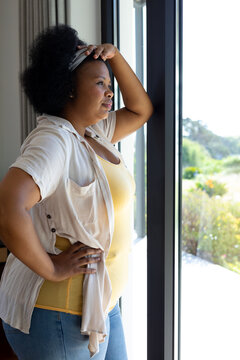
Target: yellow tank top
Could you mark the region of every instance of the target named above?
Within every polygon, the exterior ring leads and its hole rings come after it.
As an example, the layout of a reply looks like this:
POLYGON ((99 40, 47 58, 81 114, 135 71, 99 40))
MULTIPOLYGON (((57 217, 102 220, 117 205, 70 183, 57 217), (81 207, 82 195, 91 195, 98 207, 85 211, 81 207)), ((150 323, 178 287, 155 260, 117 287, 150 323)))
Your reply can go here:
MULTIPOLYGON (((99 157, 98 157, 102 165, 108 180, 113 202, 114 210, 114 230, 112 242, 106 261, 106 265, 108 270, 112 286, 112 294, 110 306, 110 310, 114 307, 122 293, 127 281, 128 269, 128 258, 131 246, 132 218, 132 208, 135 189, 135 184, 131 175, 123 163, 115 164, 109 162, 99 157)), ((82 314, 82 288, 84 275, 76 275, 66 280, 59 282, 44 281, 39 293, 35 306, 40 308, 65 312, 80 315, 82 314)), ((68 239, 56 236, 56 247, 63 251, 69 247, 70 243, 68 239)))

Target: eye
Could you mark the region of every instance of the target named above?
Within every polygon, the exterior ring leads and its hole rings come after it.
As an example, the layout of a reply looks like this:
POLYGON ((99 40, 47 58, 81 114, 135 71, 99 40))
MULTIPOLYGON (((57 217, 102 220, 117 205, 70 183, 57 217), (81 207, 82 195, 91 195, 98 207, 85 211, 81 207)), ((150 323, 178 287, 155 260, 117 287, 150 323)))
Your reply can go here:
POLYGON ((103 81, 99 81, 98 80, 97 85, 104 85, 104 82, 103 81))

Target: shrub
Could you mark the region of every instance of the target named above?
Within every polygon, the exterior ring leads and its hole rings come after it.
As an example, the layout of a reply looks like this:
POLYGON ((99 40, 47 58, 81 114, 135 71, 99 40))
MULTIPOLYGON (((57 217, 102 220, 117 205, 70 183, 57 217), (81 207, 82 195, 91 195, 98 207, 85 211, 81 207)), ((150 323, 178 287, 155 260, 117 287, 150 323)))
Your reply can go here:
POLYGON ((202 210, 206 207, 202 205, 207 202, 208 204, 208 195, 199 190, 197 190, 183 194, 182 213, 182 250, 187 252, 196 256, 198 253, 199 242, 202 236, 202 232, 206 226, 207 221, 206 212, 202 210))
POLYGON ((218 195, 218 196, 222 196, 223 195, 227 192, 226 185, 222 183, 212 179, 209 179, 202 182, 197 182, 196 185, 197 189, 199 189, 206 192, 210 197, 218 195))
POLYGON ((201 172, 201 170, 197 167, 188 167, 184 169, 183 174, 183 178, 186 179, 192 179, 196 177, 196 175, 200 174, 201 172))
POLYGON ((194 141, 192 141, 186 138, 183 138, 182 151, 182 163, 183 167, 190 167, 188 166, 195 167, 200 167, 205 163, 209 156, 209 155, 206 149, 201 145, 194 141))
POLYGON ((240 171, 240 157, 238 156, 230 156, 224 159, 223 160, 223 168, 224 168, 228 171, 226 172, 239 173, 240 171))
POLYGON ((182 217, 182 249, 187 252, 235 271, 240 272, 240 217, 236 216, 240 213, 240 206, 238 203, 234 205, 224 201, 223 198, 209 197, 205 191, 197 190, 183 194, 182 217), (235 210, 233 214, 233 206, 235 206, 235 210))
POLYGON ((209 157, 204 163, 205 164, 201 167, 202 173, 212 175, 218 173, 220 173, 223 169, 222 160, 220 160, 214 159, 209 157))

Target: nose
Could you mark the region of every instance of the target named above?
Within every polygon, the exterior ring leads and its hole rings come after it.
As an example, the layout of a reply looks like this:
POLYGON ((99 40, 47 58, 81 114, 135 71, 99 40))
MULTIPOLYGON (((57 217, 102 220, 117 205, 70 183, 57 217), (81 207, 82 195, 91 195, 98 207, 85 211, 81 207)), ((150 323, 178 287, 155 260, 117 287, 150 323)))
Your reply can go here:
POLYGON ((109 98, 112 98, 114 95, 113 91, 111 89, 107 89, 105 93, 105 96, 109 98))

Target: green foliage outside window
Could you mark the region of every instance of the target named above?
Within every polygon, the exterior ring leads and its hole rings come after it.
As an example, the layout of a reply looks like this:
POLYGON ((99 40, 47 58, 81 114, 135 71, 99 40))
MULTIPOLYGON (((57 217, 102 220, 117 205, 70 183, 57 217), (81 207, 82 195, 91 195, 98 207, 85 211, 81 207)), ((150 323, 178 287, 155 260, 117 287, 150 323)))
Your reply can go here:
POLYGON ((210 197, 215 196, 223 196, 227 191, 226 185, 216 180, 208 179, 207 180, 200 182, 196 182, 196 188, 206 192, 210 197))
POLYGON ((183 119, 183 131, 184 135, 182 149, 183 184, 182 207, 182 250, 186 252, 225 267, 240 274, 240 179, 238 178, 240 171, 240 138, 228 137, 221 137, 208 130, 201 121, 193 121, 190 119, 183 119))
POLYGON ((183 194, 182 219, 182 249, 186 252, 223 266, 229 269, 236 271, 240 273, 240 219, 236 214, 240 214, 240 203, 234 204, 235 210, 233 212, 233 205, 231 205, 220 197, 210 197, 204 192, 200 190, 196 190, 183 194))
POLYGON ((188 167, 184 169, 183 174, 183 178, 186 179, 192 179, 196 177, 197 175, 201 173, 201 170, 197 167, 188 167))
POLYGON ((232 173, 239 173, 240 171, 240 157, 235 155, 236 156, 232 155, 234 156, 230 156, 222 160, 223 168, 227 171, 225 172, 232 173))
POLYGON ((200 167, 204 165, 209 157, 209 156, 208 152, 204 149, 204 147, 199 144, 198 143, 186 138, 183 139, 182 150, 182 163, 183 167, 190 167, 188 166, 196 167, 200 167))

